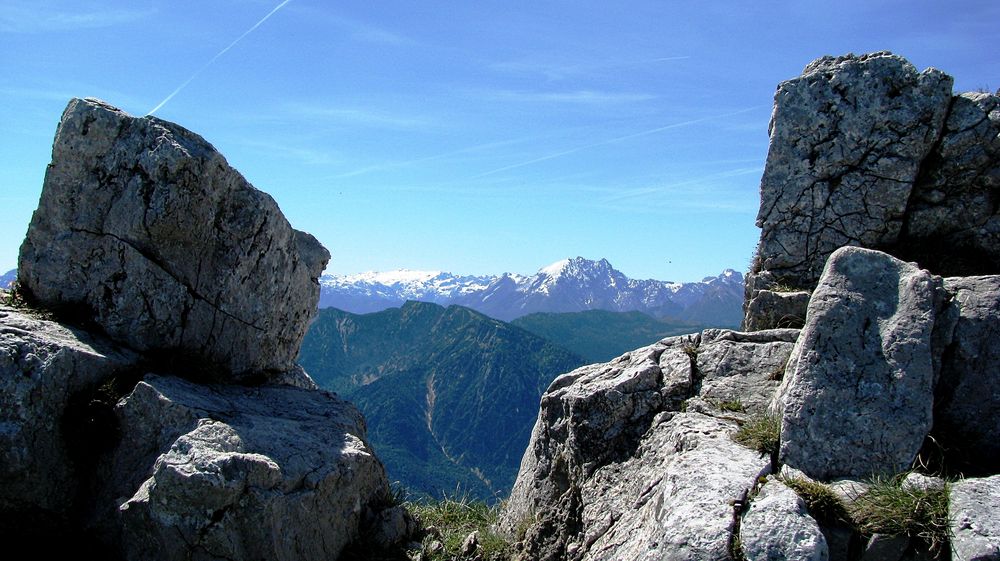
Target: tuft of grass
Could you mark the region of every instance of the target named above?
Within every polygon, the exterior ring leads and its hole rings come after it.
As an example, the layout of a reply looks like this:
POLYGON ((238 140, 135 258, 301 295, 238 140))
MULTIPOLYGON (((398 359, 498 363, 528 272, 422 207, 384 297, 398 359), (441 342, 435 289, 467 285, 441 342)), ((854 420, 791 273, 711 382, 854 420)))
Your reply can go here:
POLYGON ((772 458, 776 458, 780 445, 780 430, 781 420, 779 416, 767 414, 752 417, 742 424, 732 438, 736 442, 772 458))
POLYGON ((891 478, 873 477, 870 488, 850 505, 850 513, 859 532, 867 535, 876 534, 904 535, 923 542, 933 554, 943 550, 950 537, 948 513, 948 485, 938 489, 905 488, 902 484, 906 473, 891 478))
POLYGON ((719 409, 723 411, 736 412, 745 412, 745 408, 740 399, 736 398, 731 400, 724 400, 719 402, 718 405, 719 409))
POLYGON ((797 493, 804 501, 811 516, 820 524, 826 526, 835 526, 850 525, 852 520, 847 508, 838 495, 827 485, 806 479, 805 478, 781 478, 782 482, 797 493))
POLYGON ((439 500, 426 500, 406 504, 407 509, 419 520, 424 528, 435 527, 440 533, 440 537, 429 536, 425 538, 424 549, 429 555, 427 559, 439 561, 461 558, 461 545, 468 535, 475 531, 479 532, 478 540, 479 544, 478 555, 485 561, 505 561, 511 558, 514 549, 508 540, 493 530, 497 522, 501 505, 490 506, 483 502, 471 500, 467 497, 446 497, 439 500), (428 542, 435 539, 439 540, 444 546, 440 551, 428 551, 428 542))
POLYGON ((698 354, 698 348, 692 344, 688 344, 683 347, 682 351, 689 356, 692 361, 697 360, 698 354))

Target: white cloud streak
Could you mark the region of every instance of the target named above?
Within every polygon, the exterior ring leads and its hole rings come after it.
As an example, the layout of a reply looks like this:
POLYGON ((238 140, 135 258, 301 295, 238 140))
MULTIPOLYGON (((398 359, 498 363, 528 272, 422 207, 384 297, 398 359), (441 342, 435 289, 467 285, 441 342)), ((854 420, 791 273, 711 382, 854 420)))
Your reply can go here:
POLYGON ((0 9, 0 33, 32 33, 55 32, 111 27, 135 22, 150 17, 157 12, 153 9, 139 10, 105 10, 73 11, 59 10, 33 0, 29 2, 15 2, 0 9))
POLYGON ((250 28, 232 42, 213 57, 156 106, 147 113, 147 116, 151 115, 161 108, 205 70, 247 36, 259 27, 273 15, 292 0, 284 0, 250 28))
POLYGON ((752 107, 722 114, 699 118, 654 128, 593 143, 588 144, 548 154, 524 161, 497 168, 476 175, 471 178, 476 179, 502 172, 523 167, 573 154, 581 151, 650 135, 677 128, 685 127, 713 120, 734 116, 756 110, 759 106, 752 107))

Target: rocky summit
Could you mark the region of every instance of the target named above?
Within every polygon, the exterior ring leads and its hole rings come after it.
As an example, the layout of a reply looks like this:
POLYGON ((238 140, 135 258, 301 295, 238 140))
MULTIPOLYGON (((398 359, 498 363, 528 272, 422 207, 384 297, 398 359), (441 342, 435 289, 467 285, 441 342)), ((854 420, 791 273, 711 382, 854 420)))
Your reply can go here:
POLYGON ((71 100, 60 123, 42 193, 20 254, 18 286, 0 297, 0 535, 10 551, 31 551, 40 558, 67 557, 158 560, 224 559, 331 560, 364 536, 378 536, 384 546, 403 539, 414 526, 406 514, 389 507, 390 491, 384 468, 367 441, 364 419, 353 405, 318 388, 294 360, 316 308, 319 275, 330 255, 311 235, 291 229, 272 198, 249 185, 206 141, 177 125, 151 117, 134 118, 98 100, 71 100))
POLYGON ((603 364, 585 366, 556 379, 541 398, 539 415, 501 525, 520 541, 522 558, 548 560, 834 560, 1000 560, 999 450, 1000 362, 995 339, 1000 332, 1000 243, 996 236, 1000 157, 998 96, 981 93, 952 95, 952 78, 934 68, 920 72, 899 56, 881 52, 862 56, 824 57, 808 65, 801 76, 779 85, 770 130, 771 144, 761 185, 759 254, 748 277, 744 331, 715 330, 665 339, 603 364))

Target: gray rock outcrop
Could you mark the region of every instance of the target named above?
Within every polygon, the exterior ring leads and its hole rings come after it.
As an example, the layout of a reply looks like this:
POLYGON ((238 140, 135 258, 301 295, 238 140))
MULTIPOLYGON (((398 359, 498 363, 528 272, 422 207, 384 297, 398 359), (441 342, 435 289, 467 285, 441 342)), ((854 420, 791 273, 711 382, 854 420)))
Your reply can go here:
POLYGON ((829 557, 826 540, 817 522, 808 514, 805 503, 795 492, 776 479, 769 478, 752 502, 741 522, 740 531, 740 541, 747 561, 826 561, 829 557))
POLYGON ((671 338, 625 355, 609 363, 586 366, 556 379, 541 398, 541 411, 510 498, 506 504, 502 525, 511 531, 527 520, 536 520, 528 537, 529 554, 539 559, 727 559, 736 520, 732 507, 770 467, 769 459, 730 440, 746 410, 762 411, 777 387, 798 330, 784 329, 745 334, 728 330, 708 330, 699 334, 671 338))
POLYGON ((141 352, 162 351, 163 356, 190 358, 190 362, 209 362, 239 378, 292 369, 300 342, 316 309, 319 293, 318 279, 330 255, 311 235, 292 229, 270 196, 253 188, 206 140, 179 126, 153 117, 135 118, 100 101, 75 99, 69 103, 58 128, 40 200, 21 250, 18 266, 19 281, 40 305, 83 313, 115 340, 141 352))
POLYGON ((952 78, 934 68, 919 72, 903 58, 884 52, 858 56, 824 57, 808 65, 801 76, 778 85, 770 129, 770 147, 761 185, 761 204, 756 223, 762 230, 756 260, 748 276, 744 328, 769 327, 768 319, 783 311, 758 300, 758 293, 777 283, 808 291, 814 288, 828 256, 839 247, 852 245, 882 250, 943 276, 1000 273, 1000 120, 1000 97, 983 93, 951 94, 952 78))
POLYGON ((932 346, 935 318, 945 299, 941 279, 881 252, 847 246, 832 254, 809 304, 807 320, 793 352, 782 387, 775 399, 775 407, 782 415, 780 460, 819 480, 900 472, 911 464, 931 427, 935 377, 932 346))
POLYGON ((113 463, 118 466, 151 464, 134 460, 160 451, 151 467, 129 475, 125 470, 115 471, 132 485, 109 489, 109 497, 129 497, 117 506, 126 556, 132 559, 181 559, 187 556, 227 559, 326 560, 357 538, 365 508, 385 499, 385 472, 364 439, 364 422, 359 412, 350 404, 328 394, 286 386, 213 386, 206 388, 176 378, 148 376, 115 407, 125 429, 113 463), (142 482, 134 485, 136 474, 142 482))
POLYGON ((269 196, 254 189, 204 140, 181 127, 155 118, 133 118, 97 100, 72 100, 63 116, 41 198, 20 255, 18 297, 0 296, 0 400, 0 536, 12 551, 31 551, 40 558, 69 557, 173 560, 210 559, 334 560, 349 546, 378 535, 382 546, 407 539, 414 530, 413 518, 386 515, 391 496, 384 469, 366 441, 364 420, 354 406, 320 389, 294 361, 319 297, 316 279, 330 255, 312 236, 292 229, 269 196))
POLYGON ((109 374, 129 369, 139 361, 138 355, 120 348, 103 338, 58 324, 0 304, 0 481, 0 514, 29 511, 42 519, 61 523, 74 508, 82 478, 79 455, 94 452, 86 448, 109 444, 98 432, 96 443, 88 436, 95 424, 86 422, 98 407, 87 396, 108 378, 109 374))
POLYGON ((961 561, 1000 561, 1000 474, 991 477, 979 479, 965 479, 952 484, 949 500, 950 504, 952 560, 961 561))

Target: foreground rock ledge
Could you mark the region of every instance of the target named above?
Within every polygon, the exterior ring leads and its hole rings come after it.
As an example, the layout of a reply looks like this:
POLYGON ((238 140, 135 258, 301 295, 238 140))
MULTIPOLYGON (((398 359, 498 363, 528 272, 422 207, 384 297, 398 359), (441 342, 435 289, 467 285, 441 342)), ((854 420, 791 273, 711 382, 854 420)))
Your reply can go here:
POLYGON ((318 279, 330 255, 311 235, 292 229, 270 196, 252 187, 205 139, 177 125, 152 117, 136 118, 96 99, 70 101, 60 122, 39 203, 22 246, 18 266, 19 282, 42 306, 78 313, 95 323, 113 339, 141 352, 164 351, 166 355, 208 362, 241 378, 292 369, 301 340, 315 311, 319 293, 318 279))

